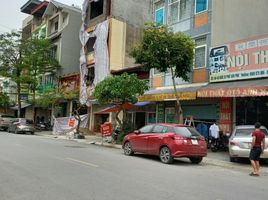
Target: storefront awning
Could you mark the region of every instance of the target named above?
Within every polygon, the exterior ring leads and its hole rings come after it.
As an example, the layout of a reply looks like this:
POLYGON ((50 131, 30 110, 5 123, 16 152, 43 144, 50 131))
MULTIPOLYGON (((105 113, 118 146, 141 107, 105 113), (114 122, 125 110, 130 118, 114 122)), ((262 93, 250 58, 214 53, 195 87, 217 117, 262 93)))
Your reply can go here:
POLYGON ((138 107, 132 104, 126 103, 122 104, 124 105, 118 105, 110 106, 101 110, 100 110, 94 113, 97 114, 103 114, 113 112, 117 112, 122 109, 120 108, 122 107, 127 110, 128 110, 138 107))
POLYGON ((197 97, 239 97, 268 96, 268 78, 264 78, 266 79, 249 80, 239 81, 226 82, 218 83, 212 83, 199 89, 197 92, 197 97))
MULTIPOLYGON (((138 101, 141 102, 147 101, 151 102, 164 101, 172 100, 176 100, 176 98, 173 87, 172 86, 170 87, 159 88, 157 89, 148 91, 143 95, 138 97, 138 101)), ((196 98, 196 94, 197 90, 201 88, 203 86, 207 85, 207 83, 201 83, 197 84, 188 84, 177 86, 177 90, 179 97, 180 100, 195 100, 196 98)))

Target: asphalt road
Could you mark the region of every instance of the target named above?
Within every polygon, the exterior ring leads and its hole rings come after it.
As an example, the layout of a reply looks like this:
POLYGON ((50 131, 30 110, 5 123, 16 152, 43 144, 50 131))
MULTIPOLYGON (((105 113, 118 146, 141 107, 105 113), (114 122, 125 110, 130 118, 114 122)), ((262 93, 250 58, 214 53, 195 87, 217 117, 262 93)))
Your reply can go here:
POLYGON ((0 131, 0 200, 118 200, 176 200, 174 199, 189 200, 203 199, 208 200, 229 200, 233 199, 237 200, 254 199, 256 200, 267 199, 268 174, 264 174, 259 177, 252 177, 248 176, 249 171, 236 169, 232 169, 205 164, 195 165, 184 159, 176 160, 173 165, 165 165, 159 162, 158 158, 143 155, 125 156, 121 150, 93 145, 89 145, 66 140, 60 140, 42 137, 43 136, 21 135, 10 134, 0 131))

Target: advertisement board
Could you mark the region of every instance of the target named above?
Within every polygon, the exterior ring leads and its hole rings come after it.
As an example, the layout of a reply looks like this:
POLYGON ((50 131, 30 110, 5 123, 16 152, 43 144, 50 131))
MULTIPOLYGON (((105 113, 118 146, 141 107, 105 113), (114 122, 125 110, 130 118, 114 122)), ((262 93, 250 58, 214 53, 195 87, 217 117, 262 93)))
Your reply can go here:
POLYGON ((211 48, 209 58, 210 82, 217 82, 237 80, 257 78, 268 77, 268 34, 266 35, 260 36, 248 39, 241 40, 217 47, 211 48))

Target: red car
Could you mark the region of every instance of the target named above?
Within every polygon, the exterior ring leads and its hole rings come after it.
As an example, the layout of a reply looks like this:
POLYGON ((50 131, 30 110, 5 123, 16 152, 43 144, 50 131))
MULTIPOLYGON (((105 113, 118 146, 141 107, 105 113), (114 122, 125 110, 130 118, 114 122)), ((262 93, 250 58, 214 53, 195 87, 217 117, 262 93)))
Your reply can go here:
POLYGON ((207 155, 207 145, 204 137, 200 135, 198 131, 193 127, 177 124, 152 124, 144 126, 140 129, 135 131, 125 136, 122 145, 125 155, 132 155, 136 152, 159 156, 161 161, 166 164, 172 163, 174 157, 185 157, 189 158, 191 162, 197 164, 201 162, 203 158, 207 155))

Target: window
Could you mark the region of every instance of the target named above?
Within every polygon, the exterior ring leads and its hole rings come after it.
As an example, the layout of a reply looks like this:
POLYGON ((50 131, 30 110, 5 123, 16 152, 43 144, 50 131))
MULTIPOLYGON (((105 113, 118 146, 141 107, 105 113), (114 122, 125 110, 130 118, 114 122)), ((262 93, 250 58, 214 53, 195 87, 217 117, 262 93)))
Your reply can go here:
POLYGON ((153 131, 151 132, 156 133, 162 133, 163 131, 163 126, 157 125, 153 128, 153 131))
POLYGON ((179 0, 169 0, 169 5, 168 20, 168 24, 172 24, 178 21, 179 19, 179 0))
POLYGON ((95 78, 95 70, 94 66, 89 66, 88 69, 88 73, 86 77, 85 76, 85 81, 87 86, 92 86, 95 78))
POLYGON ((103 14, 103 0, 100 0, 96 2, 94 1, 90 3, 90 19, 92 19, 97 17, 103 14))
POLYGON ((94 47, 93 49, 96 39, 96 37, 91 37, 88 39, 87 46, 87 51, 89 52, 93 52, 94 51, 94 47))
POLYGON ((155 125, 149 125, 145 126, 142 128, 140 130, 141 133, 151 133, 154 126, 155 125))
POLYGON ((207 9, 207 0, 195 0, 195 12, 196 14, 202 12, 206 11, 207 9))
POLYGON ((148 116, 147 121, 149 124, 153 123, 151 124, 156 123, 156 113, 154 112, 150 112, 146 115, 148 116))
POLYGON ((197 137, 201 136, 199 132, 194 128, 190 127, 175 127, 173 128, 175 133, 175 134, 189 138, 193 136, 197 136, 197 137))
POLYGON ((57 46, 53 46, 50 51, 50 58, 56 59, 57 57, 57 46))
POLYGON ((155 8, 155 21, 159 23, 159 25, 165 24, 164 23, 164 5, 163 1, 160 1, 154 4, 155 8))
POLYGON ((184 19, 190 18, 191 4, 190 0, 169 0, 168 13, 168 24, 173 24, 182 20, 186 20, 184 19))
POLYGON ((58 22, 55 22, 54 26, 54 30, 57 31, 58 31, 58 22))
POLYGON ((206 64, 206 38, 204 37, 202 38, 196 39, 195 42, 196 45, 195 50, 194 65, 194 69, 196 69, 205 68, 206 64))

